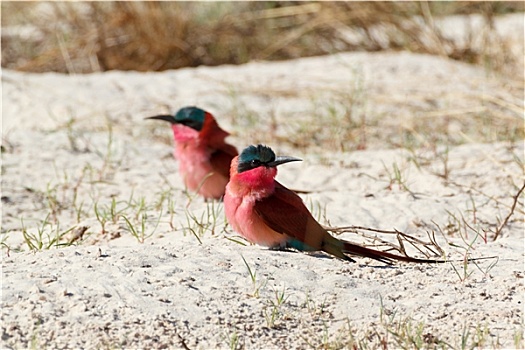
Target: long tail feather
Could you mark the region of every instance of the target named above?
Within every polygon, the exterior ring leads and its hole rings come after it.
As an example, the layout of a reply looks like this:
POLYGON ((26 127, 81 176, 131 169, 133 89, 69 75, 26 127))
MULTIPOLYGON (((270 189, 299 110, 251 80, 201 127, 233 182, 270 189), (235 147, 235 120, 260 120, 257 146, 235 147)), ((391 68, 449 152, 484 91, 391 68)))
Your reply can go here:
POLYGON ((387 264, 392 265, 394 261, 401 261, 415 263, 445 263, 447 260, 428 259, 424 259, 414 258, 406 256, 398 255, 387 252, 380 251, 364 247, 345 241, 339 241, 344 244, 342 249, 343 253, 348 254, 371 258, 387 264))

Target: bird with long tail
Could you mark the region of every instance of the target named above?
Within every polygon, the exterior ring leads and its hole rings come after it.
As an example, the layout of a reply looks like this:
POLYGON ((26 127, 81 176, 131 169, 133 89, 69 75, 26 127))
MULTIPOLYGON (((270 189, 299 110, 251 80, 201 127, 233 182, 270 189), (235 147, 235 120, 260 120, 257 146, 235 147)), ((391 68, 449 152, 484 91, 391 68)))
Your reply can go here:
POLYGON ((173 115, 158 115, 146 118, 171 122, 175 145, 174 156, 179 162, 179 170, 187 188, 198 193, 207 199, 219 199, 224 196, 226 184, 229 180, 229 170, 232 159, 238 155, 237 148, 225 142, 225 138, 230 134, 221 128, 212 114, 200 108, 192 106, 182 108, 173 115))
POLYGON ((263 145, 251 145, 243 150, 240 155, 233 159, 230 169, 230 180, 226 187, 224 199, 225 213, 228 221, 235 230, 250 242, 272 248, 292 248, 302 251, 322 251, 338 258, 353 262, 351 255, 371 258, 390 265, 396 260, 414 263, 442 263, 446 260, 421 259, 398 255, 363 247, 350 242, 335 238, 315 220, 298 195, 275 180, 278 165, 302 160, 294 157, 276 156, 272 149, 263 145))

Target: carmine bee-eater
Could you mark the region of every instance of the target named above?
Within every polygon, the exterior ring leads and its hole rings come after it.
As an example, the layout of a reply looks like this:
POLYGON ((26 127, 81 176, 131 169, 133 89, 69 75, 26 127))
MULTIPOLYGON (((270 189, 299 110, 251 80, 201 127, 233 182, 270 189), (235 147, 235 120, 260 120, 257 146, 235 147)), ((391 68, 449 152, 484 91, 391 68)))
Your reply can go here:
POLYGON ((175 147, 174 156, 179 162, 179 170, 188 189, 196 191, 205 198, 221 199, 224 195, 226 185, 229 179, 229 170, 232 159, 238 155, 237 149, 224 141, 229 134, 219 126, 212 114, 194 106, 183 108, 173 115, 158 115, 147 118, 166 121, 170 123, 173 131, 175 147))
POLYGON ((390 265, 395 260, 419 263, 446 262, 442 260, 419 259, 375 250, 357 245, 331 236, 313 217, 297 194, 282 185, 274 179, 277 173, 277 166, 288 162, 301 161, 297 158, 280 156, 276 157, 271 148, 263 145, 256 146, 252 145, 243 150, 241 154, 232 160, 230 172, 230 180, 227 186, 224 198, 225 212, 227 218, 233 229, 253 243, 273 248, 292 248, 302 251, 323 251, 338 258, 355 262, 349 255, 368 257, 390 265))

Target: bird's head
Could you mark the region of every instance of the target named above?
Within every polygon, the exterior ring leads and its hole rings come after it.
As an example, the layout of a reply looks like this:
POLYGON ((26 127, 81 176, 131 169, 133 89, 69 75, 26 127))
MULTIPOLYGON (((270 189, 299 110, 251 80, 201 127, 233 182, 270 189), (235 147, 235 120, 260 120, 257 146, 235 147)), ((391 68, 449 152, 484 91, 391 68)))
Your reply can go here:
POLYGON ((243 150, 240 155, 234 158, 231 164, 230 175, 230 182, 228 185, 233 192, 244 194, 250 193, 253 195, 263 197, 274 191, 275 185, 275 177, 277 174, 277 166, 289 162, 302 160, 294 157, 276 156, 272 149, 263 145, 251 145, 243 150))
POLYGON ((301 159, 292 157, 282 156, 276 156, 271 148, 263 145, 251 145, 243 150, 238 159, 237 172, 240 173, 261 167, 270 168, 274 168, 281 164, 294 161, 301 161, 301 159))
POLYGON ((197 107, 191 106, 182 108, 173 115, 158 115, 146 118, 146 119, 150 119, 163 120, 169 122, 173 125, 176 124, 180 124, 189 127, 198 132, 202 130, 205 120, 206 114, 210 114, 209 113, 197 107))
POLYGON ((228 134, 228 133, 220 128, 212 114, 202 109, 192 106, 179 109, 174 115, 159 115, 150 117, 145 119, 151 119, 162 120, 170 122, 173 130, 175 141, 178 143, 186 143, 205 144, 216 142, 221 143, 228 134))

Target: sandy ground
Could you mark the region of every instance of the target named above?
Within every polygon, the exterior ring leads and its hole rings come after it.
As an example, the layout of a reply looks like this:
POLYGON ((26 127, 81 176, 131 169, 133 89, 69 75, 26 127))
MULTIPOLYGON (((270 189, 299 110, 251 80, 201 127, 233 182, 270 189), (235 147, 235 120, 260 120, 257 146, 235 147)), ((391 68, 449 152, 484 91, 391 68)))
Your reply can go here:
MULTIPOLYGON (((514 196, 523 183, 523 140, 491 143, 474 143, 465 126, 480 127, 471 114, 483 111, 502 120, 522 118, 523 88, 476 67, 441 58, 402 53, 355 53, 276 63, 251 63, 244 66, 188 69, 158 73, 113 72, 76 76, 2 71, 2 348, 257 348, 305 348, 376 347, 386 342, 388 347, 523 348, 524 262, 523 198, 496 241, 493 233, 510 211, 514 196), (431 231, 451 260, 461 260, 467 252, 472 257, 497 257, 473 263, 451 262, 439 265, 400 264, 391 268, 364 258, 353 264, 320 255, 273 251, 245 244, 226 224, 221 203, 204 201, 186 194, 171 154, 170 132, 166 125, 142 120, 146 116, 193 104, 211 110, 225 128, 234 132, 230 140, 240 148, 252 142, 265 142, 278 152, 303 158, 303 162, 283 165, 277 178, 289 187, 314 191, 302 197, 322 223, 401 230, 424 240, 431 231), (339 140, 337 123, 311 111, 343 94, 361 97, 360 108, 371 122, 365 150, 355 150, 359 140, 339 140), (465 118, 451 122, 452 133, 465 142, 448 150, 448 160, 444 161, 445 150, 393 148, 406 132, 421 136, 422 120, 438 132, 442 118, 457 113, 465 118), (300 123, 319 128, 319 138, 309 138, 310 147, 294 147, 300 123), (85 234, 70 245, 73 229, 87 227, 85 234), (43 246, 41 250, 30 251, 27 243, 43 246), (268 129, 275 121, 281 126, 273 133, 268 129), (338 150, 339 142, 354 151, 338 150), (401 181, 396 180, 395 169, 400 173, 401 181)), ((361 235, 346 232, 341 237, 357 242, 365 242, 361 235)))

